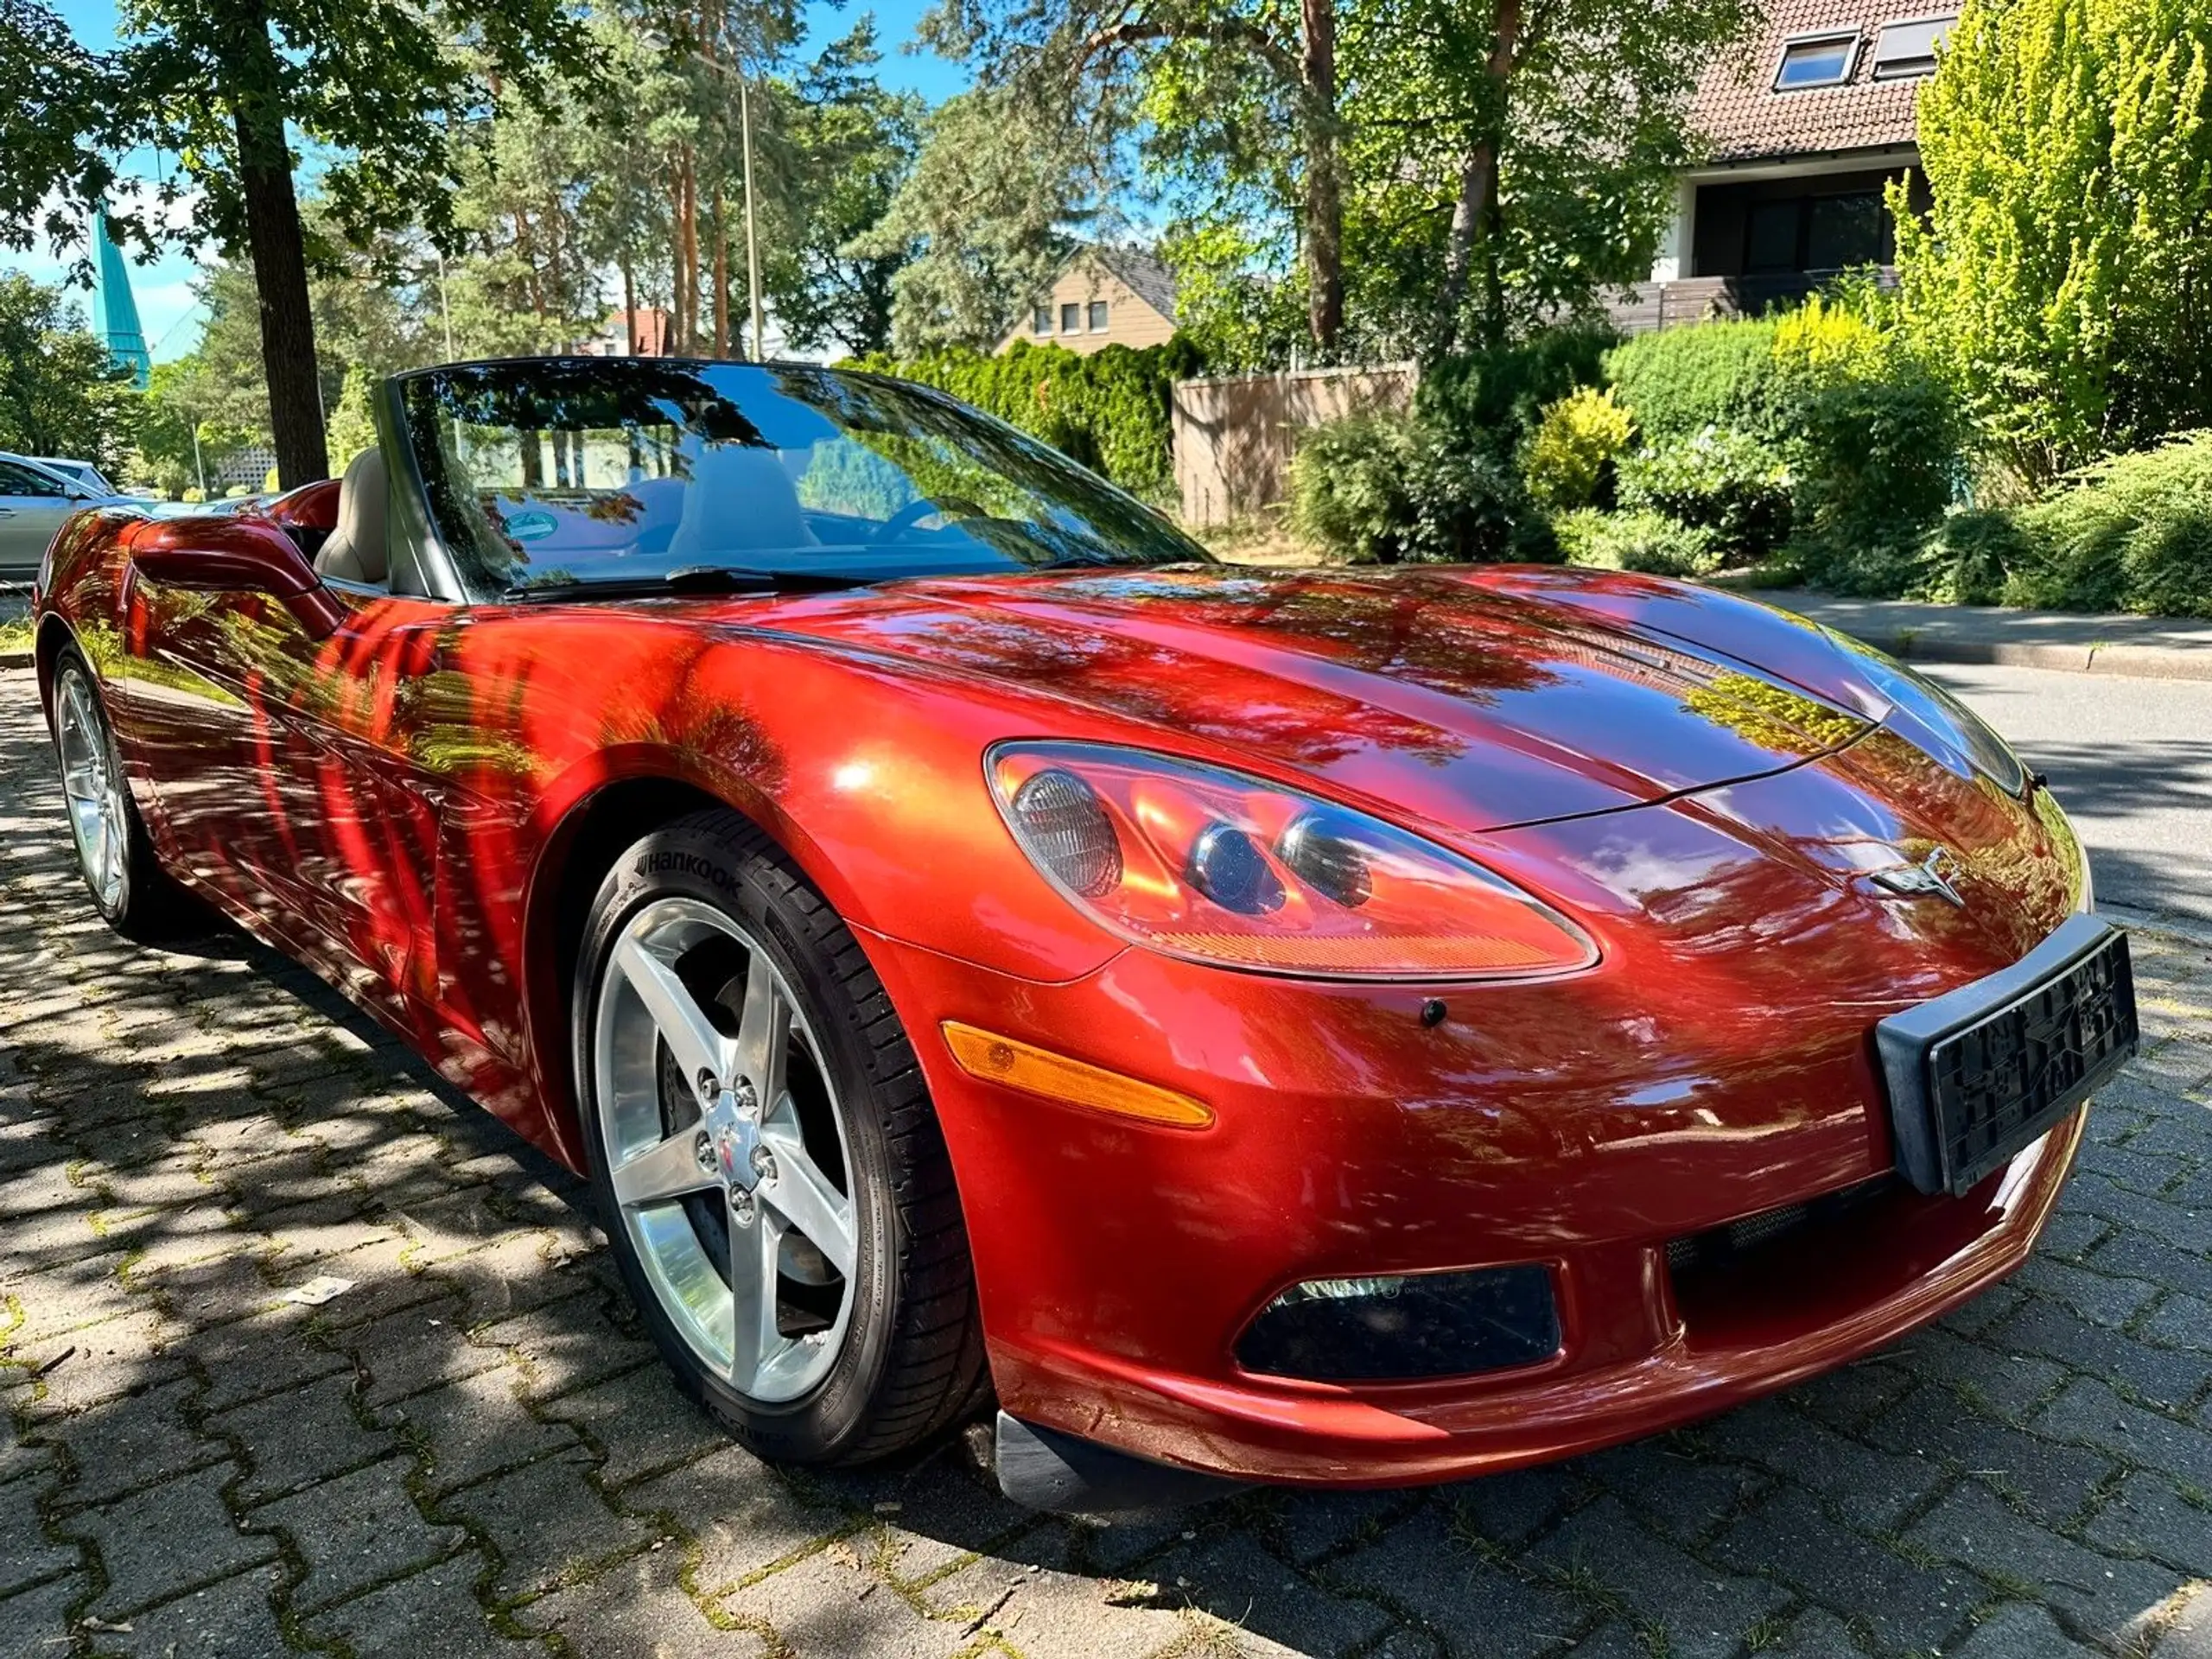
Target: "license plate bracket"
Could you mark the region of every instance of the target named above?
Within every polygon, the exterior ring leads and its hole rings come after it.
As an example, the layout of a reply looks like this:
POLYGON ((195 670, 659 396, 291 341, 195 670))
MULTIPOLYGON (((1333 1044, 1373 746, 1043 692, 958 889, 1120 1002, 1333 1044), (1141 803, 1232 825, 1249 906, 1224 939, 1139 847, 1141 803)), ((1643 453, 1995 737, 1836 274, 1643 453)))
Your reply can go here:
POLYGON ((1961 1195, 2049 1129, 2115 1074, 2136 1051, 2139 1037, 2126 935, 2094 915, 2075 916, 2015 965, 1878 1022, 1876 1049, 1886 1083, 1899 1172, 1921 1192, 1961 1195))

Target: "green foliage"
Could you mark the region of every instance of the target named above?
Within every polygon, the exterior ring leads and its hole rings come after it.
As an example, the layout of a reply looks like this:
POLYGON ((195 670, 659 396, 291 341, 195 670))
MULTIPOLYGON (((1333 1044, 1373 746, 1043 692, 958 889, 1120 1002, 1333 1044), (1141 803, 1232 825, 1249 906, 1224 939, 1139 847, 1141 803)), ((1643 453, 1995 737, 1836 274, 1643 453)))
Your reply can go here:
POLYGON ((1597 385, 1613 336, 1608 328, 1568 327, 1540 330, 1510 345, 1444 358, 1425 370, 1416 396, 1416 410, 1463 442, 1510 461, 1534 432, 1546 408, 1580 387, 1597 385))
POLYGON ((1608 355, 1605 371, 1643 435, 1647 451, 1620 464, 1619 499, 1713 531, 1731 559, 1760 560, 1784 543, 1806 578, 1847 592, 1898 593, 1921 579, 1922 544, 1958 491, 1961 428, 1953 396, 1887 318, 1888 302, 1863 286, 1776 316, 1665 330, 1636 338, 1608 355))
POLYGON ((853 254, 902 261, 892 283, 892 350, 909 359, 947 346, 988 352, 1004 338, 1057 272, 1072 246, 1067 227, 1084 221, 1084 204, 1093 193, 1095 149, 1071 128, 1065 101, 1024 95, 1024 88, 983 85, 956 97, 931 113, 922 150, 880 220, 847 245, 853 254))
POLYGON ((2025 566, 2032 559, 2032 548, 2009 510, 1966 509, 1947 515, 1923 543, 1918 572, 1912 588, 1917 596, 1949 603, 1983 605, 1998 603, 2002 600, 2007 570, 2025 566))
POLYGON ((1568 563, 1686 578, 1708 572, 1723 563, 1723 550, 1712 531, 1686 525, 1664 514, 1645 509, 1611 512, 1584 508, 1564 514, 1554 521, 1554 530, 1568 563))
POLYGON ((894 243, 862 252, 851 246, 880 223, 913 165, 925 114, 917 95, 888 92, 878 80, 874 19, 866 15, 798 74, 782 96, 778 169, 780 231, 764 248, 764 278, 785 338, 804 350, 839 344, 855 353, 887 351, 892 342, 894 284, 910 251, 894 243))
POLYGON ((1777 325, 1772 317, 1713 322, 1660 330, 1636 336, 1605 355, 1604 378, 1631 411, 1647 444, 1690 440, 1708 428, 1722 428, 1776 442, 1787 434, 1789 410, 1774 351, 1777 325))
POLYGON ((372 406, 373 378, 359 365, 347 371, 341 396, 330 417, 326 444, 333 470, 340 474, 353 458, 377 444, 378 438, 372 406))
POLYGON ((1559 555, 1548 524, 1529 504, 1509 461, 1459 442, 1433 422, 1414 414, 1382 413, 1351 416, 1303 433, 1292 464, 1293 519, 1300 533, 1338 558, 1355 563, 1473 562, 1555 559, 1559 555))
POLYGON ((2003 549, 2012 561, 2002 591, 2004 602, 2031 607, 2126 611, 2153 614, 2212 616, 2212 433, 2197 433, 2151 451, 2117 458, 2069 475, 2048 498, 2011 514, 2019 541, 2003 549))
POLYGON ((2212 10, 2201 0, 1968 0, 1916 105, 1920 153, 1934 199, 1927 222, 1898 210, 1898 255, 1906 326, 1915 345, 1950 383, 1985 439, 2026 479, 2037 484, 2094 457, 2212 421, 2212 10))
POLYGON ((0 450, 91 460, 105 467, 118 461, 128 441, 137 397, 130 387, 128 372, 112 369, 105 345, 89 332, 61 288, 38 283, 20 272, 0 273, 0 450))
POLYGON ((1142 499, 1164 503, 1174 495, 1170 394, 1173 382, 1195 373, 1199 365, 1192 351, 1179 340, 1138 350, 1116 344, 1084 356, 1059 346, 1018 340, 1002 354, 951 348, 907 359, 857 358, 849 365, 905 378, 937 387, 1049 443, 1142 499))
POLYGON ((232 422, 222 412, 228 402, 223 389, 214 384, 200 357, 196 355, 153 365, 134 432, 135 447, 126 470, 131 482, 149 485, 173 499, 193 499, 203 470, 211 480, 226 459, 259 439, 256 429, 232 422))
POLYGON ((1529 496, 1537 505, 1551 512, 1563 512, 1588 507, 1611 496, 1612 470, 1618 458, 1629 449, 1633 435, 1633 421, 1610 391, 1584 386, 1547 407, 1520 454, 1522 474, 1529 496))
POLYGON ((1670 441, 1626 457, 1619 463, 1618 493, 1624 510, 1660 514, 1685 527, 1708 532, 1714 548, 1734 563, 1755 562, 1788 535, 1791 522, 1791 472, 1778 451, 1765 442, 1735 431, 1709 427, 1688 441, 1670 441))
POLYGON ((1885 332, 1846 308, 1824 303, 1817 296, 1777 323, 1773 353, 1790 429, 1784 448, 1795 476, 1796 551, 1810 579, 1840 591, 1894 594, 1918 575, 1921 543, 1958 492, 1959 436, 1955 403, 1895 332, 1885 332))

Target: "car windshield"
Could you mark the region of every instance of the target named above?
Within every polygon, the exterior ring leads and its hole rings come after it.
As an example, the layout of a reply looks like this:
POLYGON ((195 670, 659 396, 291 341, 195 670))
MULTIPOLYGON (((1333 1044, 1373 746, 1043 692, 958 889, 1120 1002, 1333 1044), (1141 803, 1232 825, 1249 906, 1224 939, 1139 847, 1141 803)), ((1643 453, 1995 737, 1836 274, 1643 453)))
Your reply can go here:
POLYGON ((403 378, 399 398, 433 518, 467 588, 484 600, 596 583, 636 584, 711 569, 867 581, 914 575, 989 573, 1075 564, 1133 566, 1211 560, 1205 550, 1140 503, 1046 447, 933 391, 874 376, 800 365, 752 365, 621 357, 505 362, 433 369, 403 378))

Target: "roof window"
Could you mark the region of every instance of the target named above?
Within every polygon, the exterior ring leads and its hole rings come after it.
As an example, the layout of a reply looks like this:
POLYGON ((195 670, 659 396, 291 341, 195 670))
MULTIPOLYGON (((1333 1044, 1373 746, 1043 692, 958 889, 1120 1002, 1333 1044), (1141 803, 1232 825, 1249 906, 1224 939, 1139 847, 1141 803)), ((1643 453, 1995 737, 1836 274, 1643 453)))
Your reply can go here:
POLYGON ((1779 92, 1839 85, 1851 78, 1860 39, 1856 28, 1848 30, 1801 36, 1786 41, 1776 73, 1773 89, 1779 92))
POLYGON ((1928 75, 1936 68, 1936 48, 1956 22, 1955 14, 1885 24, 1880 30, 1875 45, 1872 73, 1876 80, 1928 75))

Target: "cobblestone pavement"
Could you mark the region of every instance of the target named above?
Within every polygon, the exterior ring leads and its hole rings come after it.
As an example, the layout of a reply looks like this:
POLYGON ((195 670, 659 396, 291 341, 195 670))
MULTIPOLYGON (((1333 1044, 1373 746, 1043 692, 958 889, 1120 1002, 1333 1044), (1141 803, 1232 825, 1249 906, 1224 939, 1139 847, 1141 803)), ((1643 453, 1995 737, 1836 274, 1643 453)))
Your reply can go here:
POLYGON ((166 952, 130 948, 98 923, 74 877, 28 675, 0 675, 0 1656, 523 1653, 817 1656, 1525 1655, 1942 1654, 2018 1659, 2103 1650, 2212 1656, 2212 949, 2141 935, 2137 957, 2152 1046, 2094 1115, 2094 1139, 2040 1259, 1943 1325, 1831 1377, 1685 1433, 1564 1465, 1441 1490, 1372 1496, 1250 1495, 1158 1523, 1099 1529, 1023 1513, 996 1497, 967 1441, 864 1475, 779 1473, 721 1440, 673 1391, 626 1313, 577 1184, 435 1085, 427 1071, 304 973, 232 934, 166 952), (353 1282, 320 1307, 283 1300, 317 1274, 353 1282))

